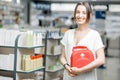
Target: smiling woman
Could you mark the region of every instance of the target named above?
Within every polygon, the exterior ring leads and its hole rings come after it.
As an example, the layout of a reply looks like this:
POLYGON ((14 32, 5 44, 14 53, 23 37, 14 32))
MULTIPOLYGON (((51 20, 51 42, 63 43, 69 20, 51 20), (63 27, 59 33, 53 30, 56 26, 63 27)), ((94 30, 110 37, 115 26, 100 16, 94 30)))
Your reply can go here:
POLYGON ((75 8, 74 17, 76 19, 83 16, 84 17, 85 17, 86 22, 89 22, 91 14, 92 14, 92 10, 90 5, 87 3, 78 3, 75 8))
POLYGON ((81 2, 76 5, 74 13, 74 19, 78 26, 76 29, 71 29, 65 32, 63 39, 61 40, 62 48, 62 53, 60 59, 61 63, 65 68, 64 73, 63 80, 97 80, 96 72, 96 68, 99 66, 104 64, 105 62, 104 50, 104 46, 99 33, 97 31, 90 28, 89 27, 90 18, 92 13, 92 10, 90 4, 87 2, 81 2), (84 59, 89 60, 89 55, 86 59, 86 56, 84 56, 80 57, 75 55, 78 54, 76 55, 81 54, 89 54, 90 51, 94 59, 90 63, 86 65, 81 67, 76 67, 79 66, 81 64, 85 64, 85 63, 84 59), (77 58, 73 58, 73 52, 73 51, 76 46, 80 51, 81 52, 76 51, 76 54, 74 54, 77 58), (74 66, 70 63, 73 62, 73 61, 78 63, 77 66, 74 66), (83 46, 87 48, 85 51, 78 48, 83 46), (77 59, 78 57, 80 59, 77 59), (78 60, 80 61, 75 61, 78 60))

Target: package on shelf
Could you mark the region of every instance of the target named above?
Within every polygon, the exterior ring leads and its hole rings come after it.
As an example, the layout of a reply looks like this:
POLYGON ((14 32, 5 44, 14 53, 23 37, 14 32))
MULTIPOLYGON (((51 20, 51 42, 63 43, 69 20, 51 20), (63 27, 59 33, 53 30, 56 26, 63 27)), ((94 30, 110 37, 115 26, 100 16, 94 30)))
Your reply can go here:
POLYGON ((20 47, 26 46, 26 32, 20 32, 20 36, 18 42, 18 46, 22 46, 20 47))
POLYGON ((35 48, 34 51, 34 53, 39 54, 40 53, 40 49, 42 48, 35 48))
POLYGON ((54 70, 52 71, 62 69, 63 67, 60 62, 60 60, 58 56, 54 61, 55 61, 55 64, 51 64, 48 66, 48 70, 54 70))
POLYGON ((37 69, 41 68, 43 65, 43 61, 42 54, 38 54, 36 55, 23 55, 22 58, 22 62, 21 69, 25 71, 37 69))
POLYGON ((35 80, 43 80, 43 72, 39 71, 37 71, 33 74, 35 74, 35 80))
POLYGON ((33 68, 36 69, 41 68, 43 65, 43 61, 42 54, 38 54, 34 56, 31 56, 31 59, 33 64, 33 68))
POLYGON ((51 54, 55 54, 53 55, 57 54, 61 54, 61 45, 54 45, 56 46, 52 46, 51 49, 51 54))
POLYGON ((43 36, 42 38, 42 33, 38 32, 40 33, 33 32, 35 31, 27 31, 26 36, 26 46, 38 46, 42 45, 42 40, 43 36))
POLYGON ((54 71, 58 70, 63 68, 63 66, 61 65, 49 65, 47 70, 54 71))
POLYGON ((6 29, 0 29, 0 45, 4 45, 5 43, 5 35, 6 29))
POLYGON ((0 45, 5 46, 14 46, 15 40, 18 34, 19 34, 21 33, 17 30, 10 30, 4 29, 0 29, 0 45))
POLYGON ((33 31, 27 31, 26 36, 26 46, 33 46, 33 31))
POLYGON ((60 57, 56 58, 56 63, 54 68, 56 69, 60 69, 63 68, 63 67, 60 62, 60 58, 58 58, 60 57))
POLYGON ((59 78, 53 78, 55 79, 51 79, 54 80, 62 80, 59 78))
POLYGON ((14 63, 14 54, 9 54, 9 68, 7 69, 11 70, 15 70, 13 69, 14 63))
POLYGON ((35 48, 34 51, 35 54, 44 54, 44 49, 46 48, 42 47, 40 48, 35 48))
POLYGON ((54 70, 54 65, 49 65, 47 70, 54 70))
POLYGON ((2 76, 0 76, 0 80, 13 80, 13 78, 9 77, 4 76, 6 77, 2 76))
POLYGON ((35 46, 42 45, 42 34, 40 33, 35 33, 34 31, 33 38, 33 45, 35 46))
POLYGON ((43 36, 42 38, 42 33, 41 32, 37 32, 37 34, 35 31, 29 30, 28 31, 24 33, 20 33, 22 34, 20 38, 19 45, 20 46, 25 46, 29 47, 34 46, 42 46, 43 45, 42 42, 43 36))
POLYGON ((30 55, 23 55, 22 57, 21 64, 22 62, 21 67, 22 70, 31 70, 32 68, 30 60, 30 55), (26 69, 26 68, 27 68, 28 69, 26 69))
MULTIPOLYGON (((8 44, 4 44, 10 46, 14 46, 15 44, 16 37, 21 33, 17 30, 7 30, 9 35, 10 32, 10 37, 11 35, 10 39, 11 40, 7 39, 8 40, 12 43, 8 44)), ((7 37, 7 34, 6 35, 7 37)))
POLYGON ((14 43, 11 41, 13 38, 14 40, 14 36, 12 36, 12 31, 10 30, 6 30, 5 33, 5 37, 4 35, 5 38, 4 43, 5 41, 5 45, 9 46, 10 45, 14 43), (10 40, 9 40, 9 39, 10 39, 10 40))
POLYGON ((55 31, 56 32, 52 32, 51 37, 56 39, 59 38, 60 38, 59 32, 55 31))
POLYGON ((60 30, 49 30, 48 34, 47 35, 48 38, 59 39, 61 38, 60 34, 60 30))
POLYGON ((12 54, 0 54, 0 60, 1 66, 0 64, 0 69, 11 70, 13 70, 14 62, 14 55, 12 54))
POLYGON ((42 45, 42 40, 43 36, 42 38, 42 33, 38 32, 40 33, 35 33, 35 32, 30 30, 26 32, 21 32, 18 30, 14 30, 0 29, 0 45, 3 46, 14 46, 15 44, 16 37, 20 34, 21 35, 19 40, 18 43, 19 46, 38 46, 42 45))
POLYGON ((8 69, 9 67, 9 54, 0 54, 0 69, 8 69))

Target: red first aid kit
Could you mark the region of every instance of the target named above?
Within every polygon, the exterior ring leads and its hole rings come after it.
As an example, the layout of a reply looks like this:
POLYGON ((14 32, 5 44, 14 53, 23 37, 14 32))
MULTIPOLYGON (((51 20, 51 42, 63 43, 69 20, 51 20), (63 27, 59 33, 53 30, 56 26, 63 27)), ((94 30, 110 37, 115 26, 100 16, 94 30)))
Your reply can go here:
POLYGON ((91 49, 90 51, 86 46, 75 46, 74 48, 73 46, 71 57, 71 67, 76 67, 80 68, 90 63, 94 60, 94 56, 92 52, 91 53, 91 49))

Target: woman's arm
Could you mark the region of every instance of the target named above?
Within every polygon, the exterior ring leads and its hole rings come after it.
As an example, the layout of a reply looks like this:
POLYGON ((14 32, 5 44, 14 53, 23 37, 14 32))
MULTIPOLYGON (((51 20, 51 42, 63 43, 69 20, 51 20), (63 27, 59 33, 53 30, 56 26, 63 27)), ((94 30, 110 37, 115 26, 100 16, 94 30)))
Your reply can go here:
POLYGON ((71 71, 71 69, 66 59, 65 50, 65 48, 63 44, 62 46, 62 53, 60 57, 60 61, 61 63, 67 71, 70 76, 75 76, 75 74, 70 73, 71 71))
POLYGON ((62 53, 60 57, 60 61, 62 65, 66 64, 67 62, 65 54, 65 48, 63 44, 62 46, 62 53))
POLYGON ((96 53, 96 59, 94 61, 87 65, 81 68, 72 67, 71 69, 71 73, 78 74, 86 72, 98 67, 101 65, 102 65, 106 62, 105 61, 104 48, 101 48, 97 50, 96 53))

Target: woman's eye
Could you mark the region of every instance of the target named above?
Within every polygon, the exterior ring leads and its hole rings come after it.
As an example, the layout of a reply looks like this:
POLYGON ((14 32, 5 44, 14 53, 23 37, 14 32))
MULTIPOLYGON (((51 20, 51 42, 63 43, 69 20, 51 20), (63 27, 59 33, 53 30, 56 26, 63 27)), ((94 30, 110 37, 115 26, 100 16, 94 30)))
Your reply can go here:
POLYGON ((86 14, 86 12, 83 12, 83 14, 86 14))
POLYGON ((76 11, 76 14, 82 13, 80 14, 86 14, 86 12, 85 11, 79 12, 81 11, 76 11))
POLYGON ((78 10, 76 13, 80 13, 78 10))

